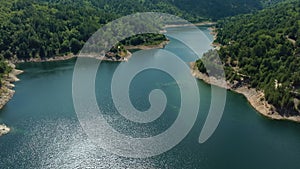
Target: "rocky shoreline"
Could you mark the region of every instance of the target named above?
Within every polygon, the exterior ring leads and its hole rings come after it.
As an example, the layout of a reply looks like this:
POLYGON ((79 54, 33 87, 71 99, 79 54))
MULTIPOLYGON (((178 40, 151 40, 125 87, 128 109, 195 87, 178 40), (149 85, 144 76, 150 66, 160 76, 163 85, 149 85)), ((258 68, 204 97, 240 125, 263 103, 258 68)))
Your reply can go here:
POLYGON ((5 104, 12 98, 15 92, 13 89, 15 87, 13 83, 19 81, 18 77, 16 76, 24 72, 16 69, 14 64, 10 63, 9 62, 9 66, 12 67, 12 71, 6 76, 4 77, 2 83, 3 83, 1 88, 0 91, 0 109, 2 109, 5 104))
POLYGON ((219 83, 221 82, 217 79, 213 77, 210 78, 209 76, 200 72, 197 67, 194 61, 190 65, 192 75, 198 79, 199 79, 205 82, 205 83, 213 85, 227 89, 243 95, 244 95, 250 104, 257 112, 265 117, 276 120, 286 120, 295 122, 300 123, 300 116, 283 116, 278 113, 273 105, 269 104, 265 99, 264 94, 263 92, 249 87, 249 86, 244 85, 240 86, 237 86, 227 81, 227 84, 219 83))
MULTIPOLYGON (((15 92, 13 89, 16 86, 12 83, 19 81, 18 77, 16 76, 24 72, 16 69, 14 64, 10 63, 9 62, 9 66, 12 67, 12 71, 6 76, 4 77, 2 82, 2 86, 0 90, 0 109, 2 109, 5 104, 12 98, 15 92)), ((4 125, 0 125, 0 136, 1 136, 10 132, 10 128, 3 124, 4 125)))
MULTIPOLYGON (((235 92, 244 95, 252 107, 260 114, 270 119, 277 120, 285 120, 300 123, 300 116, 283 116, 277 111, 275 107, 267 102, 265 98, 264 93, 263 91, 257 90, 246 85, 236 86, 236 84, 232 84, 228 80, 226 86, 222 85, 219 84, 217 80, 214 77, 210 78, 207 75, 200 72, 199 71, 196 66, 195 63, 190 63, 192 73, 196 78, 200 79, 209 84, 212 84, 235 92)), ((214 38, 214 42, 217 39, 218 33, 217 29, 214 27, 210 27, 209 29, 214 38)), ((220 50, 221 46, 219 43, 213 42, 212 45, 213 46, 215 50, 220 50)))

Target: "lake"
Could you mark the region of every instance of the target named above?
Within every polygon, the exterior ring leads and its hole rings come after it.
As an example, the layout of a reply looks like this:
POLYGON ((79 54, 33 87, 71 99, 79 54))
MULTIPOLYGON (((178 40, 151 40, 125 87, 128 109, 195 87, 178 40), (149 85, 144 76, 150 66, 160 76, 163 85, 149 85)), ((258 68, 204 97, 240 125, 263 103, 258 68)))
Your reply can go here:
MULTIPOLYGON (((183 168, 188 169, 192 168, 211 169, 229 168, 234 169, 245 169, 262 168, 267 169, 298 168, 300 155, 300 125, 295 123, 269 120, 259 115, 249 104, 245 98, 241 95, 228 91, 225 109, 222 119, 217 129, 210 139, 203 144, 199 144, 198 139, 210 106, 211 86, 197 79, 197 83, 200 93, 200 109, 195 124, 189 133, 180 143, 170 150, 162 154, 148 158, 131 158, 121 157, 96 147, 89 139, 80 125, 73 105, 72 92, 72 77, 76 59, 66 61, 42 63, 25 63, 17 66, 26 72, 18 77, 22 80, 15 83, 16 92, 13 98, 0 112, 0 124, 4 123, 13 129, 10 134, 0 137, 0 169, 16 168, 21 169, 41 168, 45 169, 60 168, 64 169, 69 168, 164 168, 176 169, 183 168)), ((172 77, 161 71, 152 69, 139 73, 133 80, 129 89, 131 101, 137 110, 146 111, 150 105, 148 100, 149 92, 154 89, 160 89, 164 91, 168 101, 163 115, 153 122, 148 124, 135 124, 123 118, 115 109, 111 98, 110 87, 113 74, 120 63, 102 62, 96 78, 96 91, 97 102, 103 113, 103 115, 110 125, 118 131, 134 137, 149 137, 160 133, 169 128, 177 117, 181 102, 179 89, 172 77)), ((192 54, 178 41, 171 38, 171 42, 165 48, 183 57, 186 62, 193 60, 192 54)), ((186 28, 173 28, 168 30, 170 33, 193 37, 193 32, 186 28)), ((199 28, 212 40, 207 27, 199 28)), ((134 54, 132 58, 139 57, 134 54)))

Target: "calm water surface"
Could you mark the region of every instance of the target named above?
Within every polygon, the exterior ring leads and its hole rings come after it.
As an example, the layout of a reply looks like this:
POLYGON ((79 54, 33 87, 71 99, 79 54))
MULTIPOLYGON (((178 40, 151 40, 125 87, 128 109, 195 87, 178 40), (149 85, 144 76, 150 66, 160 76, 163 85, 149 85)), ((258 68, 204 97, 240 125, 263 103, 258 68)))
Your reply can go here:
MULTIPOLYGON (((47 63, 32 63, 22 64, 18 66, 26 72, 18 77, 22 80, 16 83, 16 93, 13 98, 0 112, 0 122, 12 127, 11 133, 0 138, 0 169, 13 168, 19 169, 76 168, 171 168, 232 169, 245 169, 262 168, 266 169, 299 168, 300 148, 300 125, 296 123, 272 121, 262 117, 249 105, 244 97, 232 92, 228 92, 225 110, 221 123, 212 137, 204 144, 198 144, 198 138, 206 117, 210 102, 210 86, 198 80, 198 85, 201 95, 199 115, 193 129, 181 143, 166 153, 146 159, 135 159, 120 157, 95 147, 87 138, 77 119, 72 100, 72 77, 75 60, 47 63)), ((118 63, 107 63, 102 63, 96 81, 96 93, 99 106, 106 112, 104 116, 113 127, 122 132, 137 137, 146 137, 160 133, 172 125, 177 116, 180 103, 180 93, 175 82, 168 74, 155 70, 144 71, 135 77, 130 88, 130 97, 135 107, 140 110, 145 110, 149 109, 148 95, 151 90, 158 88, 163 90, 168 98, 167 108, 164 113, 155 123, 140 125, 128 122, 118 114, 112 104, 111 95, 109 91, 111 78, 118 63)), ((166 48, 178 54, 186 60, 192 59, 186 56, 193 55, 177 41, 171 39, 171 43, 166 48)), ((193 33, 186 29, 181 28, 168 30, 174 33, 181 33, 192 37, 193 33)), ((201 29, 208 35, 207 27, 201 29)))

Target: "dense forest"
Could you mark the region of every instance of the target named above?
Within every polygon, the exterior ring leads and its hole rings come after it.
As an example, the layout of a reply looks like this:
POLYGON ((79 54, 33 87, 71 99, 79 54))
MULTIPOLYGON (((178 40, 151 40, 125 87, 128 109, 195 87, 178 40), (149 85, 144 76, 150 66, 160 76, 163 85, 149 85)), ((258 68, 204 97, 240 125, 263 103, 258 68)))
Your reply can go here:
POLYGON ((19 58, 44 57, 49 57, 57 55, 62 55, 69 52, 76 53, 80 50, 85 41, 98 29, 103 25, 112 20, 125 15, 137 12, 152 11, 156 11, 169 13, 186 18, 191 21, 202 21, 210 18, 214 19, 231 15, 238 13, 244 13, 261 7, 260 2, 254 0, 241 3, 235 0, 217 1, 213 3, 209 3, 206 1, 198 1, 195 4, 195 0, 184 1, 178 0, 165 0, 161 1, 155 0, 142 0, 138 1, 128 0, 121 1, 117 0, 84 0, 80 1, 68 0, 12 0, 10 1, 1 1, 0 8, 1 8, 0 15, 1 28, 0 35, 0 54, 5 58, 10 58, 14 56, 19 58), (223 13, 214 16, 216 10, 223 13), (229 9, 228 5, 233 7, 229 9), (222 8, 222 10, 217 9, 222 8))
MULTIPOLYGON (((212 20, 216 20, 228 16, 232 16, 238 14, 244 13, 248 13, 254 10, 261 9, 264 4, 272 2, 280 1, 282 0, 213 0, 209 1, 205 0, 121 0, 80 0, 86 4, 90 4, 95 7, 102 9, 108 13, 114 13, 118 15, 118 16, 122 16, 138 12, 147 12, 151 11, 156 12, 162 12, 172 14, 181 17, 188 20, 192 22, 197 22, 208 19, 212 20)), ((70 2, 70 0, 39 0, 42 1, 49 2, 53 3, 70 2)), ((75 1, 71 1, 72 3, 75 1)))
MULTIPOLYGON (((287 115, 299 114, 300 84, 300 1, 290 1, 281 3, 253 14, 249 14, 227 18, 219 21, 217 25, 218 31, 216 42, 222 45, 219 54, 225 66, 226 78, 232 82, 236 81, 242 84, 246 84, 253 88, 263 90, 267 101, 276 107, 280 113, 287 115)), ((198 61, 200 71, 205 72, 202 67, 202 63, 198 61)))
MULTIPOLYGON (((0 0, 0 62, 2 66, 0 71, 0 75, 5 73, 5 64, 2 60, 15 58, 22 59, 27 59, 35 57, 43 58, 72 53, 76 54, 80 50, 87 39, 98 29, 106 23, 122 16, 138 12, 149 12, 149 11, 170 13, 186 19, 192 22, 198 22, 206 20, 215 20, 240 13, 247 13, 261 8, 265 0, 253 0, 249 1, 229 0, 216 0, 212 1, 202 0, 135 0, 45 0, 8 0, 10 1, 0 0)), ((145 37, 137 36, 132 39, 124 41, 127 45, 131 43, 143 43, 152 44, 151 39, 145 41, 145 37)), ((162 35, 152 36, 147 35, 154 40, 162 39, 162 35)))

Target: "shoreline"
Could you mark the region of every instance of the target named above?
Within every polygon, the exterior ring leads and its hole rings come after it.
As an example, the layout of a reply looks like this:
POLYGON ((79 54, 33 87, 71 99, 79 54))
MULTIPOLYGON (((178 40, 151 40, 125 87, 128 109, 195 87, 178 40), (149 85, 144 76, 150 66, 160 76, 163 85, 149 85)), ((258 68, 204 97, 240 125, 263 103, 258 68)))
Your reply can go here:
POLYGON ((13 96, 15 92, 13 89, 14 89, 15 85, 13 83, 18 81, 21 80, 17 78, 17 75, 21 74, 24 72, 21 70, 16 69, 14 64, 12 63, 8 63, 11 68, 12 66, 12 71, 6 76, 2 79, 3 81, 2 88, 1 86, 0 93, 0 109, 2 109, 5 105, 13 96))
POLYGON ((164 29, 167 28, 184 27, 193 26, 212 26, 217 24, 216 22, 206 21, 197 23, 192 24, 194 23, 188 24, 174 24, 166 25, 163 27, 164 29))
POLYGON ((290 117, 285 116, 281 116, 276 110, 274 106, 270 104, 265 100, 264 93, 253 88, 244 85, 239 87, 234 87, 234 84, 233 84, 228 81, 225 82, 227 82, 226 86, 225 84, 221 84, 217 79, 213 77, 211 78, 207 75, 200 72, 197 68, 194 61, 190 65, 192 75, 196 78, 199 79, 208 84, 217 86, 231 91, 236 93, 241 94, 246 98, 248 102, 258 113, 259 114, 267 118, 274 120, 282 120, 295 122, 300 123, 300 116, 288 116, 290 117))
POLYGON ((29 63, 31 62, 33 63, 46 62, 59 61, 68 60, 76 57, 77 56, 73 54, 70 54, 61 56, 56 56, 49 58, 30 58, 29 60, 19 59, 15 59, 11 60, 13 64, 25 63, 29 63))
MULTIPOLYGON (((2 109, 12 98, 15 92, 14 87, 16 86, 12 83, 19 81, 20 79, 17 78, 17 74, 18 75, 24 72, 21 70, 16 69, 14 64, 12 63, 8 63, 11 68, 12 66, 12 70, 7 76, 3 77, 2 81, 3 83, 1 88, 0 89, 0 109, 2 109)), ((10 128, 5 125, 5 124, 1 124, 3 125, 0 125, 0 136, 7 134, 10 132, 10 128)))
MULTIPOLYGON (((214 77, 210 78, 205 74, 201 73, 197 68, 194 61, 190 65, 192 75, 196 78, 201 80, 205 83, 221 87, 226 89, 243 95, 254 109, 261 115, 270 119, 277 120, 286 120, 300 123, 300 116, 282 116, 276 111, 275 107, 269 104, 265 99, 263 91, 258 91, 245 85, 237 87, 227 81, 226 80, 227 84, 222 84, 214 77)), ((11 73, 6 77, 3 78, 3 85, 0 91, 0 109, 2 109, 13 96, 15 92, 13 89, 14 87, 14 82, 18 81, 20 80, 16 77, 24 71, 15 69, 15 64, 30 62, 45 62, 62 61, 77 58, 79 55, 69 54, 68 55, 51 57, 52 58, 31 58, 28 60, 20 60, 16 59, 11 61, 10 65, 13 69, 11 73)), ((124 46, 127 51, 128 52, 126 56, 118 59, 115 57, 91 57, 105 61, 119 62, 128 61, 132 55, 130 51, 135 49, 146 50, 152 49, 163 48, 169 43, 169 39, 156 45, 146 45, 128 46, 124 46)), ((167 25, 163 28, 182 27, 194 25, 199 26, 205 26, 203 25, 211 26, 209 29, 215 40, 217 38, 217 34, 216 28, 211 27, 217 23, 213 22, 202 22, 200 23, 193 24, 171 25, 167 25)), ((0 137, 2 135, 1 130, 2 130, 8 133, 11 130, 5 125, 0 125, 0 137)), ((212 43, 211 45, 217 50, 219 50, 221 46, 218 44, 212 43)))
MULTIPOLYGON (((233 84, 226 80, 227 85, 226 86, 222 85, 220 85, 214 77, 210 78, 207 75, 200 72, 195 65, 195 62, 191 63, 190 64, 191 71, 193 75, 193 76, 199 79, 204 81, 205 83, 218 86, 242 95, 246 98, 248 102, 258 113, 259 114, 269 119, 275 120, 279 120, 290 121, 300 123, 300 115, 296 116, 283 116, 279 114, 275 107, 267 102, 264 96, 264 92, 259 90, 257 90, 246 85, 235 87, 235 84, 233 84), (213 82, 209 82, 212 78, 213 82)), ((214 36, 214 40, 211 45, 216 50, 220 50, 221 46, 221 44, 213 42, 217 39, 217 37, 218 33, 216 28, 215 27, 214 27, 207 28, 210 30, 210 34, 214 36)))
POLYGON ((208 30, 209 30, 211 35, 212 35, 214 40, 211 45, 214 49, 219 50, 220 50, 221 46, 221 44, 215 42, 216 38, 217 40, 218 33, 216 27, 209 27, 208 30))
MULTIPOLYGON (((16 76, 24 72, 24 71, 20 70, 17 70, 15 64, 24 63, 31 63, 29 62, 36 63, 49 62, 62 61, 71 59, 79 57, 77 56, 79 55, 69 54, 68 55, 60 56, 56 56, 49 58, 30 58, 29 60, 19 59, 13 59, 9 61, 9 65, 12 67, 12 71, 9 74, 9 75, 3 78, 3 85, 0 89, 0 110, 5 106, 8 101, 12 98, 15 92, 13 89, 16 86, 12 83, 19 81, 18 77, 16 76)), ((126 62, 131 58, 132 54, 129 50, 134 49, 146 50, 153 49, 163 48, 169 43, 169 39, 156 45, 146 45, 128 46, 124 46, 127 51, 128 54, 124 57, 118 59, 115 57, 110 57, 112 58, 106 57, 99 57, 89 56, 92 58, 98 59, 103 61, 118 62, 122 62, 126 61, 126 62)))
MULTIPOLYGON (((103 61, 122 62, 127 61, 131 58, 132 54, 129 50, 139 49, 141 50, 160 49, 165 47, 169 42, 169 40, 165 40, 167 41, 162 41, 162 42, 156 45, 146 45, 128 46, 124 46, 124 47, 127 51, 128 55, 120 59, 116 59, 115 57, 108 57, 90 56, 86 56, 88 57, 95 58, 100 60, 103 61)), ((71 54, 60 56, 56 56, 49 58, 30 58, 29 60, 19 59, 13 59, 10 61, 14 64, 25 63, 34 63, 51 62, 68 60, 79 57, 77 56, 79 55, 75 55, 71 53, 71 54)))
MULTIPOLYGON (((23 63, 27 63, 31 62, 34 63, 51 62, 68 60, 79 57, 76 55, 72 54, 70 54, 62 56, 57 56, 49 58, 30 58, 29 60, 15 59, 10 60, 8 64, 12 67, 12 71, 7 76, 3 78, 3 84, 1 88, 0 89, 0 110, 10 101, 15 93, 15 90, 13 90, 15 86, 13 83, 18 81, 21 80, 17 78, 17 75, 22 74, 24 71, 16 69, 15 63, 16 64, 23 63)), ((104 57, 92 56, 86 56, 93 58, 98 59, 102 61, 117 62, 126 62, 132 57, 132 53, 128 50, 135 49, 145 50, 163 48, 169 43, 169 39, 156 45, 146 45, 128 46, 124 46, 127 51, 127 55, 124 57, 117 58, 116 56, 108 57, 108 55, 102 56, 104 57)), ((4 124, 0 125, 0 136, 7 134, 10 132, 10 128, 8 127, 4 124)))

